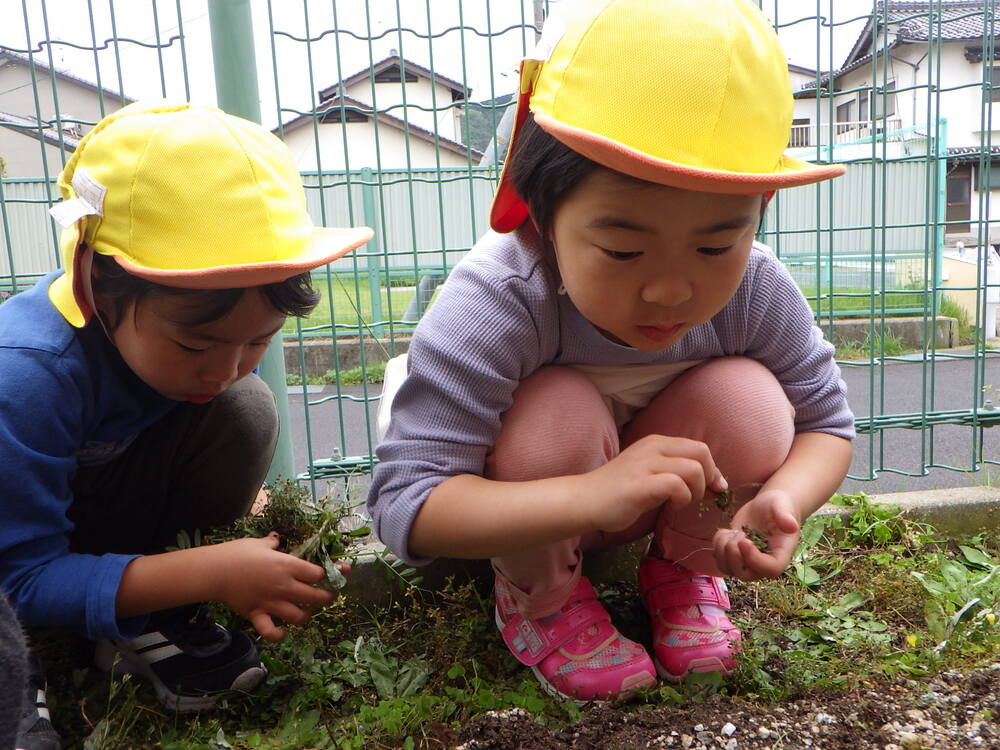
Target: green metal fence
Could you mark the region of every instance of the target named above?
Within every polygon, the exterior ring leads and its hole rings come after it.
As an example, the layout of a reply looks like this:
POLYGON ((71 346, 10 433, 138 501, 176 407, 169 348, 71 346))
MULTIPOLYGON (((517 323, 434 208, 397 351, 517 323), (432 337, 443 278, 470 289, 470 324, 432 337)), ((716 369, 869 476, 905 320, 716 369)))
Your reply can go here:
MULTIPOLYGON (((486 0, 305 0, 301 3, 164 0, 115 5, 109 0, 70 3, 42 0, 0 8, 0 297, 21 291, 58 264, 55 227, 45 211, 57 197, 53 181, 77 141, 100 117, 134 99, 158 96, 207 102, 263 123, 286 141, 299 162, 313 219, 327 225, 367 224, 376 230, 369 246, 315 274, 324 299, 311 318, 287 324, 283 340, 270 349, 263 370, 283 404, 284 439, 271 474, 296 475, 305 480, 367 472, 372 464, 380 363, 403 350, 439 284, 482 233, 504 150, 517 62, 535 43, 538 25, 570 0, 501 2, 486 0)), ((976 3, 762 0, 789 53, 796 102, 791 147, 803 158, 849 164, 846 178, 778 193, 760 232, 800 283, 826 336, 838 344, 861 434, 855 448, 854 480, 976 472, 998 461, 998 442, 986 427, 998 421, 995 390, 1000 384, 995 333, 1000 267, 985 249, 1000 238, 992 217, 1000 208, 1000 172, 994 172, 993 100, 1000 100, 1000 67, 995 58, 995 0, 976 3), (934 334, 941 314, 967 316, 958 340, 934 334), (917 321, 904 336, 903 316, 917 321), (906 448, 893 448, 902 433, 906 448)))

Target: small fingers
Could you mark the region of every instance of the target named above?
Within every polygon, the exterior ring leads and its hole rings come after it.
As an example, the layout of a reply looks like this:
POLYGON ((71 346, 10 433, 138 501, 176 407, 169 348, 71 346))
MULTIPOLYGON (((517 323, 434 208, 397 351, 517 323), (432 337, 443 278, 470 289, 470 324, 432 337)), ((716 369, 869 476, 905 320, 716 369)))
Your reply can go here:
POLYGON ((334 593, 315 586, 298 583, 292 589, 289 593, 286 598, 291 601, 311 606, 324 606, 332 601, 335 596, 334 593))
POLYGON ((274 617, 278 617, 285 622, 294 625, 301 625, 307 622, 310 618, 310 613, 298 606, 286 601, 279 601, 269 607, 269 614, 274 617))
POLYGON ((753 545, 741 531, 731 531, 725 545, 724 552, 726 564, 733 576, 745 581, 753 580, 754 576, 747 563, 743 548, 743 541, 753 547, 753 545))
POLYGON ((290 566, 289 571, 297 580, 310 584, 315 584, 320 582, 324 579, 325 573, 324 569, 320 565, 295 557, 289 555, 288 562, 290 566))
POLYGON ((783 561, 774 555, 771 549, 767 553, 761 552, 748 538, 739 541, 739 546, 744 565, 754 579, 767 578, 776 578, 782 574, 786 566, 783 561))
POLYGON ((285 635, 285 629, 275 625, 269 613, 259 610, 255 610, 249 614, 248 618, 251 624, 260 635, 266 640, 270 642, 276 642, 281 640, 285 635))

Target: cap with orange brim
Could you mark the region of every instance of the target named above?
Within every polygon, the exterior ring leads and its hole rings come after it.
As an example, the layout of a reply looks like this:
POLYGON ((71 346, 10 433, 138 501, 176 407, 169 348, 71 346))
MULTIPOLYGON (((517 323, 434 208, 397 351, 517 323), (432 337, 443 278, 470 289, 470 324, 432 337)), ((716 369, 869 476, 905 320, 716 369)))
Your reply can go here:
POLYGON ((243 288, 278 282, 330 262, 367 242, 373 235, 368 227, 329 228, 314 226, 306 208, 305 192, 291 153, 279 139, 256 123, 200 105, 136 102, 104 118, 81 141, 57 180, 64 200, 53 207, 52 214, 64 227, 59 241, 65 273, 50 284, 49 298, 70 324, 82 328, 92 316, 89 269, 91 252, 110 256, 129 273, 161 285, 193 289, 243 288))
MULTIPOLYGON (((508 160, 529 110, 540 127, 576 152, 605 167, 642 180, 694 191, 730 194, 763 194, 782 188, 804 185, 840 176, 846 171, 842 165, 807 163, 785 154, 791 130, 793 103, 786 59, 773 28, 757 7, 747 0, 588 0, 566 14, 564 25, 554 32, 547 27, 536 56, 522 61, 514 125, 508 151, 508 160)), ((496 232, 512 231, 528 217, 528 208, 516 191, 505 166, 492 206, 490 221, 496 232)))

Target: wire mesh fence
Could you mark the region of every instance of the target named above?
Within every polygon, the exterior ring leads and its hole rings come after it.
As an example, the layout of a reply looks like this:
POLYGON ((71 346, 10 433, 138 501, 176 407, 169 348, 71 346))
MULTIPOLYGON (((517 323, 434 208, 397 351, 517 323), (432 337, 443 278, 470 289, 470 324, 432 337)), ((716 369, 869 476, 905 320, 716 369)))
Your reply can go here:
MULTIPOLYGON (((223 23, 219 2, 154 0, 128 4, 43 0, 0 8, 0 300, 58 268, 57 231, 46 210, 58 197, 53 180, 81 137, 104 115, 138 98, 161 97, 220 103, 234 87, 246 87, 263 123, 287 142, 300 167, 314 221, 330 226, 369 225, 376 231, 370 245, 314 274, 323 299, 312 317, 287 323, 278 355, 286 373, 271 384, 289 404, 286 428, 294 447, 284 471, 308 479, 364 473, 372 466, 381 364, 402 350, 441 282, 487 228, 487 212, 505 150, 518 60, 533 47, 543 19, 574 1, 344 0, 245 3, 248 24, 223 23)), ((1000 234, 994 214, 1000 211, 1000 174, 994 172, 993 100, 1000 100, 995 29, 995 0, 909 2, 762 0, 789 53, 795 108, 790 148, 801 159, 849 164, 848 176, 832 182, 781 191, 769 205, 760 236, 786 264, 813 306, 819 326, 836 345, 860 428, 849 484, 865 489, 888 477, 924 478, 924 486, 987 481, 982 467, 998 464, 998 441, 987 428, 999 419, 996 326, 1000 289, 1000 258, 990 251, 1000 234)))

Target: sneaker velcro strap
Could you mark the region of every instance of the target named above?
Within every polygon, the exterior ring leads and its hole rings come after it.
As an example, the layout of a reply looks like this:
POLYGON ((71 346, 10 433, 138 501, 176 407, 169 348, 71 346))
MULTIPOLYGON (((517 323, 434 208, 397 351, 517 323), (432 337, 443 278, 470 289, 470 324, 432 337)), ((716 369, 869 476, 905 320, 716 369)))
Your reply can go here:
POLYGON ((503 627, 501 631, 504 641, 513 655, 525 666, 535 666, 551 653, 591 625, 603 622, 610 622, 610 615, 594 597, 574 602, 571 606, 565 607, 552 617, 532 620, 525 619, 520 613, 513 613, 503 627))
POLYGON ((649 612, 657 612, 665 608, 701 604, 715 605, 726 609, 730 609, 730 600, 721 579, 707 576, 698 576, 691 578, 661 583, 648 590, 643 595, 649 612))

